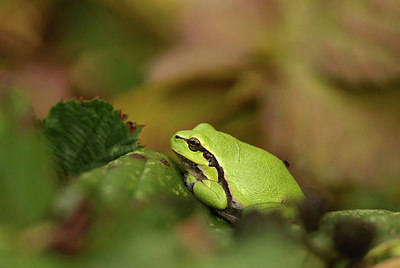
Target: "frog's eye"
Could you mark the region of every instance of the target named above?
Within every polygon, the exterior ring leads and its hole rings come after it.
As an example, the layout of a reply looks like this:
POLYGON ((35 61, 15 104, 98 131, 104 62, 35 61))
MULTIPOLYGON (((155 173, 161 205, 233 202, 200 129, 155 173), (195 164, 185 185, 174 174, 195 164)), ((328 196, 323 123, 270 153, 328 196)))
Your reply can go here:
POLYGON ((196 138, 190 138, 188 141, 188 146, 190 150, 194 151, 198 151, 201 145, 200 141, 196 138))

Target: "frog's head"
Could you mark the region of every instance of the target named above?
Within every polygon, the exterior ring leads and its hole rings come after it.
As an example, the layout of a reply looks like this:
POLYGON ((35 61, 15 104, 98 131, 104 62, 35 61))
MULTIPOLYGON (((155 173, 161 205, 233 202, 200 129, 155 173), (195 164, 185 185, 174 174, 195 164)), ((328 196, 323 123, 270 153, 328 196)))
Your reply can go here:
POLYGON ((213 147, 213 138, 217 132, 210 124, 205 123, 201 123, 191 130, 185 130, 177 132, 172 136, 170 141, 172 150, 177 154, 186 170, 197 178, 215 180, 218 178, 217 170, 214 168, 217 163, 213 154, 209 150, 209 148, 213 147))

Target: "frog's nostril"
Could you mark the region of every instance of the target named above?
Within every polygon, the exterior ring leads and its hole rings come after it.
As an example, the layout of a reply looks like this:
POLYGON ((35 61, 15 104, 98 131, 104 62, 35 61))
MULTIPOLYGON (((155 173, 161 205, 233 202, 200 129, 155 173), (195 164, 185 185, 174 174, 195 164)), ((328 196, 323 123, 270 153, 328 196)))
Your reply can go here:
POLYGON ((176 135, 175 134, 175 138, 174 136, 175 140, 181 139, 184 140, 186 140, 180 136, 176 135))

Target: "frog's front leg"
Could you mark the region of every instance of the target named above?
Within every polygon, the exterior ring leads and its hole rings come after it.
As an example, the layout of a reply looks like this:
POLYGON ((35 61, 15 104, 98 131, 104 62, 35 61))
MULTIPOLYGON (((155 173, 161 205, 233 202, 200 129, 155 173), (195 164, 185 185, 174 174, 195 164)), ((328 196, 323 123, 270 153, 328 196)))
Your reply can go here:
POLYGON ((226 208, 227 206, 227 199, 226 194, 224 190, 221 185, 218 184, 218 182, 210 180, 203 180, 195 183, 193 187, 193 192, 197 199, 198 199, 205 204, 216 209, 217 209, 221 210, 226 208))
POLYGON ((210 180, 205 179, 201 180, 198 179, 187 171, 184 175, 184 181, 186 185, 194 194, 198 200, 207 205, 217 209, 225 209, 227 206, 227 199, 226 194, 222 186, 218 184, 218 182, 210 180))

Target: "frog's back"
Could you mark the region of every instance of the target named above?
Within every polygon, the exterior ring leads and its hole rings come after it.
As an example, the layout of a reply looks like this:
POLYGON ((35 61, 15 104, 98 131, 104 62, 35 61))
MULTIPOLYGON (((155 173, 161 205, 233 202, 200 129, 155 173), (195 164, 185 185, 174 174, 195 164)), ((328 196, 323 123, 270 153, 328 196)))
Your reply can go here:
MULTIPOLYGON (((237 168, 227 170, 225 175, 230 184, 229 186, 235 193, 235 197, 240 203, 246 207, 250 205, 272 202, 292 201, 303 197, 304 196, 299 186, 288 170, 284 162, 268 152, 259 148, 237 140, 237 149, 233 156, 232 160, 237 168)), ((225 164, 221 163, 222 167, 225 164)))

